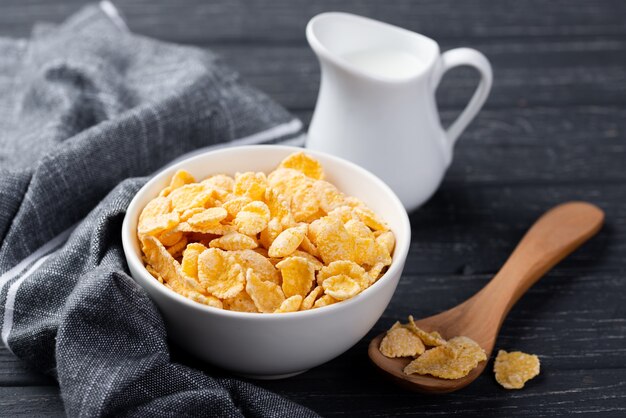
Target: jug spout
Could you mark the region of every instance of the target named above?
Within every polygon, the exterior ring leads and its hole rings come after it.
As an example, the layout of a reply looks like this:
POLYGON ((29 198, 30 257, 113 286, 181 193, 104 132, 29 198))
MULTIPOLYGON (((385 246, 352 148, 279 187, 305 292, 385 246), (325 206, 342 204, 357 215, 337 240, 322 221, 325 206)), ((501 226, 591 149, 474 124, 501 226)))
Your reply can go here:
POLYGON ((309 21, 306 30, 307 40, 323 66, 331 66, 349 72, 352 76, 364 78, 369 81, 390 82, 408 79, 428 70, 429 66, 437 60, 439 53, 438 45, 433 41, 416 33, 375 20, 340 12, 327 12, 316 16, 309 21))

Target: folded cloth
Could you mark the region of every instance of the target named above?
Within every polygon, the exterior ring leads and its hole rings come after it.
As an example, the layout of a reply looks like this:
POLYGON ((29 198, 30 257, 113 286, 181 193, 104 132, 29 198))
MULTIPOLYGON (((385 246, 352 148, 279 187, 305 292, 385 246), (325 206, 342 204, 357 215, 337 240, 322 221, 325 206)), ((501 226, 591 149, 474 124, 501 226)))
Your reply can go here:
POLYGON ((68 416, 315 416, 312 411, 246 382, 226 377, 212 377, 201 371, 171 361, 163 321, 154 304, 129 276, 121 246, 121 223, 130 200, 151 173, 186 152, 218 146, 253 143, 297 143, 302 140, 302 124, 265 95, 244 84, 209 51, 159 42, 129 33, 109 2, 86 7, 60 26, 37 26, 30 40, 0 39, 0 290, 0 327, 2 341, 14 354, 57 379, 68 416))

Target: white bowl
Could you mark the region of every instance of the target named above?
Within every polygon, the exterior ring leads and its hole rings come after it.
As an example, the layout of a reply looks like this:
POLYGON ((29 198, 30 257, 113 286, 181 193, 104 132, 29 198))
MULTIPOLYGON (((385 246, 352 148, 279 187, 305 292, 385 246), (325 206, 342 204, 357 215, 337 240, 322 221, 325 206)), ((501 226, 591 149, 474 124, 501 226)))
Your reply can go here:
POLYGON ((182 161, 161 171, 139 190, 129 206, 122 227, 123 247, 131 274, 135 281, 145 289, 161 311, 166 324, 168 335, 172 340, 196 356, 210 363, 248 377, 272 379, 292 376, 324 363, 342 354, 362 338, 378 320, 387 306, 395 290, 403 269, 410 242, 410 223, 403 205, 389 187, 371 173, 348 161, 323 153, 305 150, 323 164, 327 179, 347 194, 360 199, 387 221, 396 238, 396 245, 391 266, 377 282, 354 298, 322 308, 299 312, 278 314, 245 313, 218 309, 199 304, 178 294, 162 285, 147 272, 141 260, 140 244, 136 235, 137 221, 142 208, 167 185, 175 170, 185 169, 199 179, 218 173, 234 174, 238 171, 272 171, 285 156, 303 149, 285 146, 260 145, 229 148, 204 153, 182 161))

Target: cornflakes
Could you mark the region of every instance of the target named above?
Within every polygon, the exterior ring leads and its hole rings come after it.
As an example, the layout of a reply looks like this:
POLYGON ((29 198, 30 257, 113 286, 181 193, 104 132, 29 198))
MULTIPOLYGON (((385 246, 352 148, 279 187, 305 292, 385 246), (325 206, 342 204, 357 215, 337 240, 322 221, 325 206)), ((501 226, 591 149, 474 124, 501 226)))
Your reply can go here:
POLYGON ((486 352, 473 340, 464 336, 455 337, 447 341, 436 331, 427 332, 416 326, 412 316, 409 316, 409 321, 406 325, 397 322, 389 329, 379 346, 380 353, 388 357, 415 357, 404 369, 404 374, 426 374, 445 379, 458 379, 468 375, 481 362, 487 360, 486 352), (419 341, 420 346, 415 353, 411 352, 415 340, 419 341), (425 349, 428 345, 433 348, 425 349))
MULTIPOLYGON (((324 179, 324 169, 318 161, 302 152, 287 156, 269 175, 259 172, 236 173, 234 177, 224 174, 217 174, 198 181, 187 171, 178 170, 163 190, 145 206, 138 220, 137 233, 141 242, 146 268, 155 279, 172 290, 196 302, 212 307, 243 312, 279 313, 301 311, 330 305, 355 296, 367 288, 384 274, 390 262, 396 239, 383 220, 358 199, 346 195, 324 179)), ((406 325, 401 333, 408 331, 411 338, 422 338, 406 325)))
POLYGON ((198 277, 201 283, 209 293, 221 299, 229 298, 235 296, 244 288, 245 280, 243 269, 239 264, 231 263, 220 249, 210 248, 201 253, 198 258, 198 277))
POLYGON ((271 244, 268 250, 269 257, 275 257, 279 258, 286 257, 293 253, 300 245, 306 234, 308 229, 306 224, 302 224, 295 227, 289 228, 280 233, 271 244))
POLYGON ((312 308, 318 297, 323 291, 323 289, 321 286, 317 286, 304 298, 301 305, 300 310, 307 310, 312 308))
POLYGON ((190 217, 187 222, 190 226, 202 228, 217 224, 222 220, 226 218, 228 214, 227 210, 222 207, 213 207, 205 210, 190 217))
POLYGON ((183 256, 181 264, 183 272, 189 276, 198 279, 198 256, 207 249, 205 246, 199 243, 190 243, 183 252, 183 256))
POLYGON ((206 179, 202 181, 202 183, 231 193, 234 189, 235 184, 235 180, 231 177, 227 175, 223 174, 217 174, 206 179))
POLYGON ((301 303, 303 299, 301 295, 294 295, 284 300, 280 306, 274 313, 280 313, 295 312, 299 310, 301 303))
POLYGON ((252 269, 254 270, 261 280, 273 282, 277 284, 281 284, 280 273, 266 257, 255 251, 258 249, 253 250, 243 249, 245 250, 231 251, 227 254, 233 258, 235 262, 241 265, 245 270, 252 269))
POLYGON ((309 237, 319 252, 321 257, 325 264, 338 260, 349 260, 353 261, 355 257, 355 243, 354 239, 339 220, 327 216, 311 223, 309 227, 309 237))
POLYGON ((398 322, 396 322, 387 332, 380 345, 380 352, 387 357, 392 358, 398 357, 417 356, 425 352, 425 346, 420 338, 398 322))
POLYGON ((339 260, 331 263, 320 270, 317 277, 317 283, 323 287, 325 280, 333 276, 342 275, 349 277, 358 284, 361 290, 363 290, 371 284, 372 280, 371 278, 362 267, 352 261, 344 260, 339 260))
POLYGON ((253 301, 259 312, 268 313, 272 313, 280 308, 285 299, 285 296, 280 286, 269 281, 262 281, 252 269, 248 269, 246 275, 247 282, 246 285, 246 290, 253 301))
POLYGON ((340 301, 336 299, 329 295, 323 295, 323 296, 316 300, 313 305, 313 308, 318 308, 331 305, 340 301))
POLYGON ((233 189, 234 194, 240 196, 246 196, 255 201, 261 201, 264 197, 267 185, 267 179, 264 173, 245 172, 245 173, 236 173, 233 189))
POLYGON ((303 257, 289 257, 276 264, 276 268, 280 270, 282 277, 282 289, 286 297, 290 297, 294 295, 299 295, 304 298, 308 293, 315 279, 315 265, 303 257))
POLYGON ((269 209, 265 203, 261 201, 253 201, 246 205, 238 212, 233 221, 233 225, 237 228, 239 232, 249 235, 254 235, 260 232, 266 228, 270 219, 270 213, 269 209))
POLYGON ((408 318, 409 322, 406 327, 413 332, 428 346, 441 346, 446 344, 446 342, 437 331, 434 331, 429 333, 417 327, 411 314, 408 318))
POLYGON ((282 161, 279 166, 281 168, 289 168, 299 170, 308 177, 318 180, 324 177, 323 167, 318 161, 310 157, 303 152, 297 152, 289 156, 282 161))
POLYGON ((218 248, 231 251, 238 250, 253 249, 257 247, 258 245, 255 239, 247 235, 236 232, 232 232, 210 241, 209 246, 212 248, 218 248))
POLYGON ((537 376, 540 372, 540 363, 539 358, 535 355, 527 354, 519 351, 511 352, 507 352, 503 350, 499 350, 498 354, 495 360, 494 367, 495 378, 500 385, 507 389, 521 389, 527 381, 537 376))
POLYGON ((255 313, 259 312, 255 305, 253 300, 245 290, 243 290, 232 298, 228 298, 224 300, 224 309, 241 312, 246 312, 255 313))
POLYGON ((173 176, 170 182, 169 188, 172 190, 179 188, 186 184, 195 183, 196 181, 194 177, 190 173, 185 170, 178 170, 173 176))
POLYGON ((467 337, 453 337, 444 345, 427 350, 404 368, 404 374, 413 374, 415 373, 423 375, 429 374, 433 376, 445 379, 458 379, 464 377, 472 370, 477 367, 478 363, 487 359, 485 352, 476 342, 467 337))
POLYGON ((338 300, 343 300, 351 298, 356 295, 361 291, 361 288, 357 282, 347 275, 336 275, 325 280, 322 286, 326 294, 329 295, 338 300))

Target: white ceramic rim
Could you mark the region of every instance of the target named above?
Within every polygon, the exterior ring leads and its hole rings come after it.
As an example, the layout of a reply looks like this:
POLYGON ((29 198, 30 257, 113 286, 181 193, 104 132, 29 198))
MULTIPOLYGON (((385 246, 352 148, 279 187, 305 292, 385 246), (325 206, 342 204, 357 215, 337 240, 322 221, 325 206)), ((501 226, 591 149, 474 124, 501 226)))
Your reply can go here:
POLYGON ((357 21, 368 25, 381 27, 401 33, 414 39, 419 42, 426 42, 431 44, 435 49, 438 57, 440 54, 439 44, 431 38, 416 32, 395 25, 370 18, 350 13, 342 12, 323 12, 310 19, 306 27, 305 34, 310 45, 317 53, 349 73, 356 74, 363 78, 380 82, 394 84, 402 84, 423 77, 431 68, 434 62, 422 67, 418 67, 412 75, 400 78, 390 77, 374 74, 364 71, 357 67, 351 65, 345 60, 331 53, 319 40, 314 27, 318 21, 326 19, 341 19, 357 21))
POLYGON ((285 320, 296 317, 303 317, 341 311, 348 308, 381 286, 381 282, 388 280, 397 273, 400 278, 409 249, 411 234, 410 222, 406 210, 397 196, 381 179, 365 169, 344 159, 327 153, 289 146, 275 145, 253 145, 226 148, 205 152, 180 161, 157 172, 134 196, 127 209, 122 226, 122 243, 127 262, 135 268, 151 288, 164 295, 201 312, 260 321, 275 320, 285 320), (386 273, 372 285, 354 297, 334 304, 315 309, 285 313, 254 313, 233 311, 207 306, 194 301, 183 296, 159 283, 147 270, 142 262, 133 249, 132 240, 137 240, 136 232, 130 229, 130 213, 138 217, 141 209, 139 205, 140 196, 155 183, 161 181, 163 177, 172 175, 176 170, 184 168, 190 161, 204 158, 206 154, 236 154, 240 151, 271 147, 278 150, 294 152, 303 151, 313 156, 321 156, 332 160, 358 173, 369 181, 374 183, 387 194, 386 198, 390 199, 401 218, 401 236, 396 238, 396 244, 392 262, 386 273))

